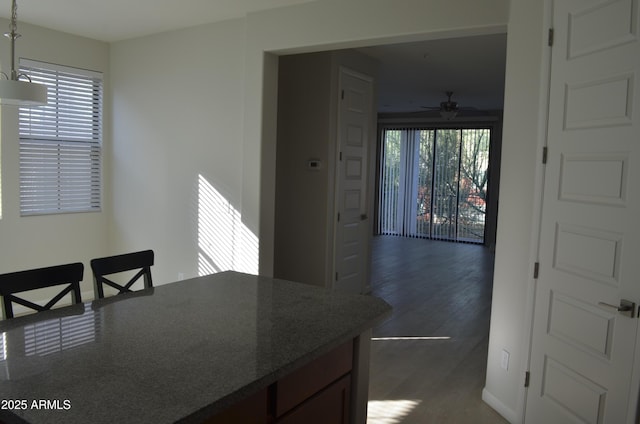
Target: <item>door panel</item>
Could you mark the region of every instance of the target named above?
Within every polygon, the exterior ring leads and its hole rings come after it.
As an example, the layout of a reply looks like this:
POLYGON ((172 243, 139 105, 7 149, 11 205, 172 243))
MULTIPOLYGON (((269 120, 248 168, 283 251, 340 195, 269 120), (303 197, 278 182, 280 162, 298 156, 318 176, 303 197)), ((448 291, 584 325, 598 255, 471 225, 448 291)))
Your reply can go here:
POLYGON ((625 206, 627 187, 628 155, 624 153, 620 154, 609 154, 598 153, 594 154, 566 154, 561 157, 560 191, 559 196, 561 200, 603 204, 613 206, 625 206))
POLYGON ((373 84, 371 79, 342 68, 340 72, 340 83, 341 98, 338 113, 338 148, 339 154, 336 196, 338 209, 335 242, 335 289, 356 293, 362 293, 366 285, 369 231, 368 222, 368 206, 367 199, 368 181, 367 162, 372 118, 373 84))
POLYGON ((636 11, 637 5, 635 0, 623 0, 621 1, 602 1, 585 3, 586 7, 578 8, 573 8, 565 15, 569 33, 566 43, 568 60, 605 49, 611 49, 624 43, 636 41, 637 33, 636 11))
POLYGON ((552 292, 551 298, 549 322, 549 335, 587 353, 607 360, 611 360, 611 349, 613 336, 614 322, 610 314, 593 305, 580 301, 575 298, 552 292))
POLYGON ((640 215, 640 186, 628 181, 640 181, 640 128, 635 104, 638 97, 637 75, 640 68, 640 50, 637 38, 638 9, 636 0, 556 0, 554 4, 553 22, 555 35, 552 57, 548 133, 548 161, 546 165, 539 253, 540 273, 537 281, 530 364, 531 382, 527 396, 526 423, 634 423, 637 400, 629 397, 637 392, 631 371, 635 363, 638 325, 637 309, 633 318, 616 310, 622 299, 640 301, 640 232, 638 222, 640 215))

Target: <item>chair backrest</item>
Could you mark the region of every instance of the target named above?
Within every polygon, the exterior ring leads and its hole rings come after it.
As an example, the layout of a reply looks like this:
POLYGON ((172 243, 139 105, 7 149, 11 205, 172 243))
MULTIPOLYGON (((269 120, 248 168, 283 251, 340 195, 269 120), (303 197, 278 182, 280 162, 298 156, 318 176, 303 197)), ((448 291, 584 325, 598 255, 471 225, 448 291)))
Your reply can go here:
POLYGON ((94 282, 94 287, 96 298, 103 298, 105 297, 103 284, 109 286, 118 290, 118 294, 130 292, 133 284, 141 277, 143 277, 144 287, 149 288, 153 287, 150 267, 154 264, 154 253, 152 249, 143 251, 101 258, 92 259, 90 263, 93 272, 94 282), (119 284, 108 278, 106 276, 132 270, 139 270, 126 284, 119 284))
POLYGON ((13 303, 16 303, 39 312, 50 309, 67 294, 71 293, 72 301, 74 304, 81 303, 80 282, 83 278, 84 265, 81 262, 41 268, 8 273, 0 275, 0 294, 3 299, 3 314, 4 318, 14 318, 13 303), (61 286, 60 285, 66 286, 47 303, 43 306, 32 302, 17 296, 15 294, 47 287, 61 286))

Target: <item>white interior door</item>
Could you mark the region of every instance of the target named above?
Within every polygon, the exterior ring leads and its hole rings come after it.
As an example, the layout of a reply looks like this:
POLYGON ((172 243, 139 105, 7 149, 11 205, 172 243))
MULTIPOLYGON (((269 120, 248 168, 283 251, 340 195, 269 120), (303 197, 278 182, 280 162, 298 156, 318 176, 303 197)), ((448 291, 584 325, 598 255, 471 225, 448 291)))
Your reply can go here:
POLYGON ((335 253, 334 265, 335 269, 335 289, 355 293, 361 293, 365 290, 367 273, 369 241, 368 184, 368 151, 371 134, 373 91, 373 80, 368 77, 344 68, 340 68, 339 81, 340 98, 338 113, 338 165, 336 195, 337 212, 336 216, 335 253))
POLYGON ((627 313, 615 310, 625 299, 637 304, 640 300, 640 135, 638 104, 640 49, 638 41, 638 0, 555 0, 553 15, 555 39, 552 50, 548 147, 540 240, 540 271, 537 284, 531 350, 530 379, 526 408, 526 423, 630 423, 636 420, 638 380, 634 367, 638 365, 636 347, 638 324, 637 306, 627 313))

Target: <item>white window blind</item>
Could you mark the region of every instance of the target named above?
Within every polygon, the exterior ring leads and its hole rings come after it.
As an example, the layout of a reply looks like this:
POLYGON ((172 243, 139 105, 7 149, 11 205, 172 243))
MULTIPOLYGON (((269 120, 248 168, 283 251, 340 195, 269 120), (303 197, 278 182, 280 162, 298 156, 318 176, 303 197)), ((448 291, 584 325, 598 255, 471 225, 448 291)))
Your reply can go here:
POLYGON ((38 107, 21 107, 19 113, 20 155, 20 210, 22 216, 71 212, 82 212, 99 211, 101 207, 101 161, 103 81, 102 73, 32 61, 20 60, 20 71, 29 75, 33 82, 45 84, 48 88, 48 105, 38 107))

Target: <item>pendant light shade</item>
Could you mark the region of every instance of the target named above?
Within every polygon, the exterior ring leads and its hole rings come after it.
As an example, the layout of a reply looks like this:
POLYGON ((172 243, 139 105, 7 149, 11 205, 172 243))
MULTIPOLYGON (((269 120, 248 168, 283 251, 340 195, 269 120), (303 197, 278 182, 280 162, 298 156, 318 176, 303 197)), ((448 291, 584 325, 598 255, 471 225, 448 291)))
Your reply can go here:
POLYGON ((47 104, 47 87, 42 84, 32 83, 28 75, 18 73, 15 68, 15 40, 21 36, 17 32, 17 9, 16 0, 12 0, 10 28, 10 31, 4 34, 11 41, 11 69, 10 74, 1 71, 0 74, 5 79, 0 79, 0 104, 18 105, 27 106, 35 106, 47 104), (28 81, 21 80, 22 77, 28 81))
POLYGON ((26 81, 3 79, 0 82, 0 104, 30 106, 47 105, 47 87, 42 84, 38 84, 26 81))

